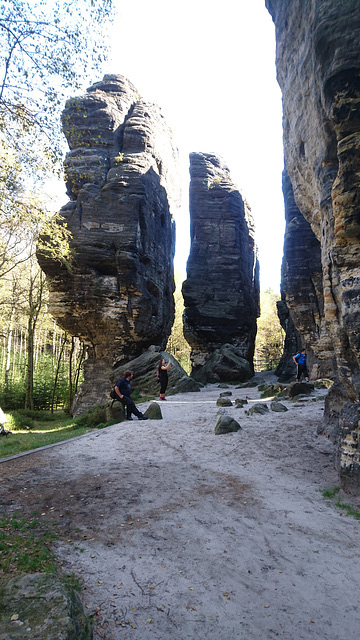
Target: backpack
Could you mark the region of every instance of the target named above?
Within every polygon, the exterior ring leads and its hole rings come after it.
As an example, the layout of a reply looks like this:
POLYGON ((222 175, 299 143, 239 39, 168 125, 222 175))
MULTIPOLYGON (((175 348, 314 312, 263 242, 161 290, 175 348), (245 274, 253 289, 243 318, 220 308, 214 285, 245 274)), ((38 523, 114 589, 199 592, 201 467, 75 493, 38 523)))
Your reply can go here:
POLYGON ((156 375, 159 380, 160 378, 160 366, 158 365, 156 369, 156 375))
POLYGON ((115 390, 115 386, 111 389, 110 394, 110 398, 114 400, 119 399, 119 398, 115 390))

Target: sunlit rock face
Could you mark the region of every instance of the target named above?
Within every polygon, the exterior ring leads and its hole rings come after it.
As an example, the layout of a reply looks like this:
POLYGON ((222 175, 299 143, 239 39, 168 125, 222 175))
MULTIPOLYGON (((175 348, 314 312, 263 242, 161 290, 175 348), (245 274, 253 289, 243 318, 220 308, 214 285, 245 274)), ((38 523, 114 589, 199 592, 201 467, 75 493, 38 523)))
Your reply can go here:
POLYGON ((287 171, 283 171, 283 190, 285 206, 285 218, 286 222, 283 257, 281 275, 281 302, 278 306, 278 313, 280 321, 286 333, 284 353, 275 373, 280 377, 281 381, 295 377, 296 369, 292 357, 300 348, 307 347, 308 367, 311 379, 334 376, 336 369, 331 341, 325 325, 320 243, 313 232, 309 223, 302 215, 295 202, 291 183, 287 171))
POLYGON ((130 82, 120 75, 109 75, 89 88, 85 95, 68 100, 62 116, 63 127, 70 149, 65 161, 65 178, 70 201, 60 210, 71 233, 75 258, 72 272, 68 272, 40 254, 39 261, 49 280, 51 311, 58 323, 71 334, 80 337, 88 347, 89 358, 85 364, 85 386, 81 392, 82 405, 97 402, 107 393, 112 365, 138 356, 153 343, 164 349, 174 320, 174 289, 173 262, 175 235, 173 215, 179 201, 177 166, 177 150, 174 145, 171 132, 157 106, 144 101, 130 82))
POLYGON ((214 154, 192 153, 190 157, 190 225, 191 245, 187 268, 187 278, 183 284, 184 310, 184 334, 192 349, 191 356, 193 375, 202 367, 213 352, 226 344, 236 347, 239 356, 245 359, 253 370, 254 343, 256 334, 256 320, 259 314, 259 271, 251 213, 231 179, 229 170, 222 160, 214 154))
POLYGON ((328 402, 328 414, 337 415, 339 434, 339 468, 342 485, 349 490, 360 492, 360 407, 359 403, 360 383, 360 218, 359 214, 360 196, 360 4, 354 1, 322 0, 265 0, 276 27, 278 79, 283 93, 285 159, 297 206, 307 221, 320 244, 323 276, 324 322, 334 350, 337 374, 344 393, 338 391, 332 411, 331 391, 328 402))

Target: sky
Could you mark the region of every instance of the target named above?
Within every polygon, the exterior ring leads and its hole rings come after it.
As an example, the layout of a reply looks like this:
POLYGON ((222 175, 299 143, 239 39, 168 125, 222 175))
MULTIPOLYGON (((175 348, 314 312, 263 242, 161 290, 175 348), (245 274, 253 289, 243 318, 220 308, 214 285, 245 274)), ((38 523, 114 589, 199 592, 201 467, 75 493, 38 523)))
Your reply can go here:
MULTIPOLYGON (((283 157, 281 92, 276 80, 274 26, 263 0, 182 0, 176 3, 165 0, 114 0, 117 15, 108 35, 110 57, 97 77, 89 78, 86 87, 100 80, 105 73, 121 74, 131 81, 145 100, 157 104, 171 129, 180 155, 180 173, 182 196, 181 208, 176 216, 176 243, 175 268, 185 280, 187 259, 190 247, 188 194, 189 190, 189 152, 216 153, 222 157, 230 171, 231 178, 250 207, 254 218, 260 266, 260 284, 262 290, 271 289, 279 294, 285 221, 282 188, 283 157)), ((62 195, 57 199, 57 206, 64 205, 64 182, 58 185, 62 195)))
POLYGON ((281 183, 283 163, 281 92, 276 80, 274 26, 265 6, 265 0, 182 0, 176 3, 165 0, 139 0, 135 2, 116 0, 118 12, 111 35, 111 58, 106 66, 105 73, 118 73, 128 78, 135 86, 143 98, 158 105, 172 131, 180 154, 182 182, 182 206, 176 218, 177 243, 175 265, 180 270, 185 270, 189 249, 188 174, 189 152, 213 152, 221 156, 229 168, 231 177, 250 206, 255 222, 257 243, 259 250, 261 288, 279 292, 284 230, 284 208, 281 183))

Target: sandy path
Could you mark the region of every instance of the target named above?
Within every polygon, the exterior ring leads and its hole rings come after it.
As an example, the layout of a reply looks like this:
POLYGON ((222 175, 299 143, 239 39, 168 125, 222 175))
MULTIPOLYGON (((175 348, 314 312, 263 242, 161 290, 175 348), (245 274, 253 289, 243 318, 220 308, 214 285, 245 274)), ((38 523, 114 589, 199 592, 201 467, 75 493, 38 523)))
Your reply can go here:
MULTIPOLYGON (((28 505, 31 486, 36 488, 40 509, 60 522, 70 541, 56 544, 66 572, 74 571, 82 577, 86 587, 81 595, 89 613, 96 612, 94 639, 139 640, 309 640, 360 640, 359 582, 360 521, 346 516, 320 493, 339 484, 333 463, 333 447, 325 438, 316 436, 316 427, 322 417, 323 400, 297 405, 285 402, 290 411, 247 417, 242 409, 226 408, 243 426, 238 433, 219 436, 213 434, 219 411, 215 402, 221 390, 210 385, 199 393, 174 395, 161 405, 164 420, 123 423, 37 454, 31 466, 13 462, 13 472, 19 483, 32 474, 27 486, 28 505)), ((258 389, 234 390, 232 398, 249 396, 249 402, 259 398, 258 389)), ((23 498, 17 493, 16 504, 23 498)))

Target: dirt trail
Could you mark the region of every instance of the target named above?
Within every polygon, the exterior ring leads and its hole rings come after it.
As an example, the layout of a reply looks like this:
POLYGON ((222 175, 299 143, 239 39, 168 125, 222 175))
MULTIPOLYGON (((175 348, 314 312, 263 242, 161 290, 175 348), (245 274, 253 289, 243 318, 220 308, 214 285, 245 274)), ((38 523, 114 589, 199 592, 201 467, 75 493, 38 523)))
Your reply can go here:
MULTIPOLYGON (((213 435, 219 412, 215 402, 222 390, 211 384, 199 393, 174 395, 161 405, 164 420, 122 423, 77 440, 0 465, 3 487, 1 507, 9 512, 20 509, 41 514, 59 523, 65 539, 55 547, 65 570, 82 576, 85 587, 81 595, 88 613, 95 613, 94 640, 273 640, 360 640, 359 583, 360 522, 338 510, 332 501, 323 498, 321 491, 338 485, 331 442, 315 433, 323 413, 323 400, 294 404, 286 401, 289 412, 246 417, 245 409, 227 408, 226 412, 235 417, 243 428, 235 434, 213 435)), ((249 405, 260 397, 258 389, 232 390, 232 399, 248 396, 249 405)), ((344 499, 360 509, 360 501, 347 495, 344 499)))

